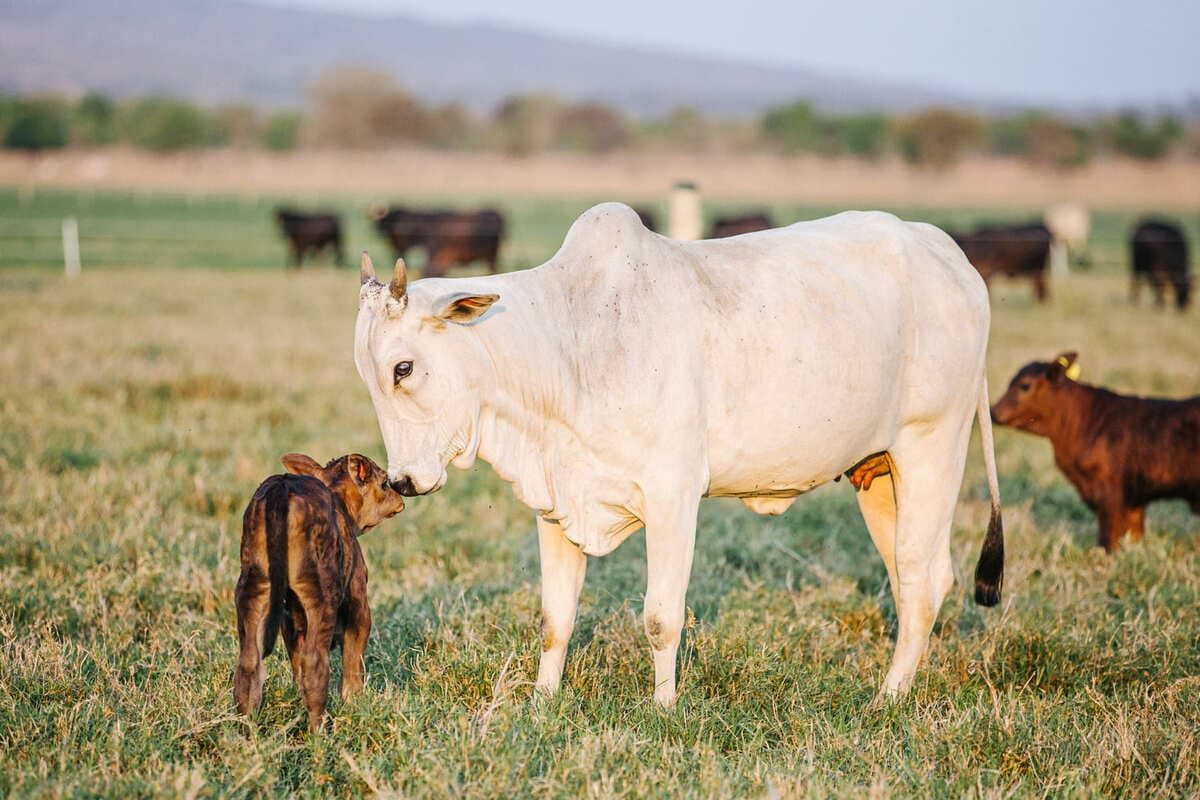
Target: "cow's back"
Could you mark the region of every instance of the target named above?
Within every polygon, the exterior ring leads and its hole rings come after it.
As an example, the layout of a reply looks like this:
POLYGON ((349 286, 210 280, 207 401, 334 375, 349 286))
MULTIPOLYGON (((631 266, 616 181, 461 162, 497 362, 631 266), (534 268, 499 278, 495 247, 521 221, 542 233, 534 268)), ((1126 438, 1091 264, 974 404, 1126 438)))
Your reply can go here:
POLYGON ((713 494, 750 492, 761 475, 796 476, 783 492, 828 480, 847 466, 845 459, 884 449, 901 425, 924 416, 932 418, 967 395, 971 402, 981 373, 989 319, 986 287, 952 240, 938 229, 876 212, 854 212, 725 240, 678 242, 646 231, 630 208, 609 203, 585 214, 573 227, 558 255, 543 268, 566 277, 564 304, 578 327, 568 354, 581 387, 580 403, 596 402, 597 437, 614 422, 610 409, 618 406, 636 448, 686 449, 689 435, 703 440, 713 494))
POLYGON ((793 473, 817 484, 834 476, 851 460, 887 448, 902 425, 916 418, 935 418, 973 389, 981 370, 988 325, 987 289, 950 238, 932 226, 905 223, 888 214, 852 212, 725 242, 706 243, 690 248, 735 291, 718 295, 706 334, 708 346, 710 459, 716 493, 726 474, 738 493, 759 474, 793 473))

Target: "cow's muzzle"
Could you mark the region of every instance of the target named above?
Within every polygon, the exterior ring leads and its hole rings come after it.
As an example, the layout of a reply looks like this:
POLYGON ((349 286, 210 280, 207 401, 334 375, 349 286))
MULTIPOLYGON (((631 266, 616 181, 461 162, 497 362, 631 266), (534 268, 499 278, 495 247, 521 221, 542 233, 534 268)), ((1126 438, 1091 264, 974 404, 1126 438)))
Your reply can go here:
POLYGON ((419 494, 410 476, 405 476, 398 480, 389 481, 389 485, 393 490, 406 497, 413 497, 419 494))

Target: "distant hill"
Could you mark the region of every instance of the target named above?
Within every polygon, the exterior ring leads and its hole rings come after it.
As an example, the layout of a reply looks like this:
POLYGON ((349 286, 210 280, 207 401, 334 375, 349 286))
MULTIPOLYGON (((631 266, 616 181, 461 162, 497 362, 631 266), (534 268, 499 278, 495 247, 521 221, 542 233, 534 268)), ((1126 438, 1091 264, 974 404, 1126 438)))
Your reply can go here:
POLYGON ((922 88, 820 73, 807 69, 770 67, 714 58, 594 43, 480 24, 438 24, 408 16, 368 17, 348 13, 270 6, 232 0, 6 0, 0 4, 0 86, 11 91, 80 91, 95 88, 121 96, 168 93, 206 102, 241 100, 270 105, 299 104, 307 84, 323 70, 338 64, 370 65, 392 73, 410 90, 426 101, 457 100, 477 109, 490 108, 508 94, 544 90, 571 99, 599 99, 637 115, 659 114, 679 105, 691 105, 714 114, 755 113, 772 104, 804 97, 829 110, 898 110, 957 99, 922 88))

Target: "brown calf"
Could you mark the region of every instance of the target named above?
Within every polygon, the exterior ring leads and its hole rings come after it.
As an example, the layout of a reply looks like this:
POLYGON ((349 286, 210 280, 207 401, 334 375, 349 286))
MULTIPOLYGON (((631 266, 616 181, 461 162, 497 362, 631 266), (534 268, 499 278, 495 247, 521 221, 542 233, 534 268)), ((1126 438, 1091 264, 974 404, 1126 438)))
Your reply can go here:
POLYGON ((343 650, 342 698, 347 698, 362 688, 364 673, 363 655, 371 624, 366 592, 367 570, 356 536, 405 508, 402 496, 389 486, 385 472, 367 457, 355 453, 332 460, 323 468, 307 455, 289 454, 280 459, 290 474, 271 476, 260 485, 244 513, 240 575, 235 592, 240 654, 234 681, 235 704, 241 714, 250 714, 261 705, 264 674, 263 658, 270 654, 281 626, 293 673, 307 709, 310 731, 319 729, 327 704, 330 650, 341 643, 343 650))
POLYGON ((1200 514, 1200 397, 1183 400, 1127 396, 1075 381, 1077 354, 1065 352, 1052 362, 1031 362, 1015 375, 1004 395, 991 408, 994 422, 1051 439, 1056 464, 1099 518, 1099 544, 1109 552, 1115 551, 1126 533, 1135 541, 1143 536, 1145 506, 1153 500, 1173 498, 1188 500, 1194 513, 1200 514))

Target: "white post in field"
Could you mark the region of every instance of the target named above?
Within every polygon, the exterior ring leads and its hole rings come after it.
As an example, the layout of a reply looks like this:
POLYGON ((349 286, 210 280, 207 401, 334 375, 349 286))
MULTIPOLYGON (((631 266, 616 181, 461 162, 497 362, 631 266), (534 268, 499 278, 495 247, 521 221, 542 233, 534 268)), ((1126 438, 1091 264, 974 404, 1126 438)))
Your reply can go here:
POLYGON ((1054 205, 1047 209, 1044 216, 1044 222, 1051 232, 1053 238, 1050 259, 1051 279, 1057 282, 1066 278, 1069 273, 1069 258, 1072 253, 1077 257, 1085 257, 1090 229, 1090 214, 1087 208, 1076 202, 1062 202, 1054 205))
POLYGON ((1052 281, 1056 282, 1060 282, 1066 278, 1069 273, 1068 256, 1068 247, 1066 243, 1056 238, 1052 240, 1050 252, 1050 272, 1052 281))
POLYGON ((668 204, 668 237, 679 240, 697 240, 703 237, 702 229, 703 219, 700 195, 694 182, 676 182, 672 188, 668 204))
POLYGON ((80 274, 81 268, 77 221, 74 217, 63 218, 62 227, 62 237, 65 273, 68 278, 75 278, 80 274))

